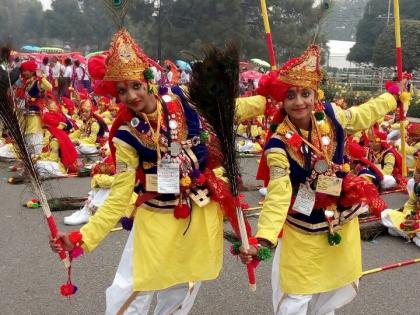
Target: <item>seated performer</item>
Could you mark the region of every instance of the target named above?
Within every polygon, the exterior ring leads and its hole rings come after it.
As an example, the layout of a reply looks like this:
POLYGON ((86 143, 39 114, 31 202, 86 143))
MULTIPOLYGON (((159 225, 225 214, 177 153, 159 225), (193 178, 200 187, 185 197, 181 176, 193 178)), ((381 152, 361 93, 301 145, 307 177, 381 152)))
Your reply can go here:
POLYGON ((96 112, 96 114, 102 118, 107 125, 110 126, 112 125, 112 118, 109 108, 112 102, 110 98, 106 97, 101 97, 98 101, 98 109, 96 112))
MULTIPOLYGON (((330 314, 356 297, 358 281, 362 274, 361 250, 358 214, 363 211, 362 203, 369 201, 371 193, 378 193, 373 185, 351 173, 349 165, 345 163, 343 155, 346 128, 356 131, 367 128, 397 106, 398 95, 386 93, 359 106, 344 110, 328 103, 322 104, 318 101, 317 90, 321 79, 320 64, 320 49, 312 44, 301 57, 292 59, 280 69, 261 78, 259 92, 273 97, 278 101, 284 101, 282 110, 275 121, 278 125, 266 144, 260 166, 259 178, 268 182, 268 190, 259 219, 256 236, 260 245, 277 247, 273 265, 273 304, 275 314, 330 314), (278 238, 281 229, 284 233, 282 238, 278 238)), ((264 96, 255 96, 244 109, 251 116, 261 113, 265 108, 259 108, 258 103, 265 104, 264 96)), ((255 245, 248 250, 241 248, 241 260, 248 264, 258 252, 255 245)), ((238 106, 242 106, 246 99, 238 99, 238 106)), ((403 83, 398 83, 400 91, 404 88, 403 83)))
POLYGON ((73 142, 74 143, 79 154, 94 154, 99 152, 97 147, 100 147, 100 138, 104 136, 105 133, 108 129, 101 119, 92 112, 92 105, 90 100, 86 100, 81 103, 79 110, 79 115, 82 122, 81 126, 70 134, 70 137, 73 142))
POLYGON ((402 175, 402 158, 400 153, 392 146, 385 141, 377 137, 372 141, 370 146, 371 150, 371 155, 370 160, 378 166, 381 170, 385 177, 382 183, 382 189, 401 188, 405 188, 407 181, 402 175))
POLYGON ((402 212, 397 210, 387 209, 382 212, 382 224, 387 227, 390 235, 403 237, 413 242, 420 247, 420 186, 419 182, 420 176, 420 158, 417 156, 416 162, 416 166, 414 174, 414 180, 411 179, 408 186, 409 199, 405 204, 402 212), (411 180, 414 183, 410 185, 411 180))
MULTIPOLYGON (((156 314, 187 314, 192 306, 202 281, 216 279, 221 269, 223 258, 223 215, 220 206, 227 207, 233 204, 226 183, 212 171, 221 165, 216 156, 223 158, 222 154, 214 147, 216 139, 210 138, 201 118, 185 99, 181 91, 177 89, 178 95, 159 97, 153 82, 153 73, 150 69, 149 59, 137 45, 125 29, 115 34, 106 61, 96 59, 95 68, 89 59, 89 72, 94 80, 102 80, 102 91, 119 98, 125 107, 119 114, 110 133, 110 147, 116 162, 116 173, 109 196, 104 203, 80 230, 69 234, 58 233, 64 244, 62 248, 69 251, 80 245, 86 253, 94 250, 126 213, 133 191, 138 192, 139 196, 132 214, 133 226, 113 283, 107 290, 106 314, 147 314, 153 297, 157 293, 156 314)), ((51 240, 51 247, 55 252, 62 247, 51 240)))
POLYGON ((49 100, 47 103, 47 110, 42 117, 44 132, 44 146, 40 155, 35 155, 36 162, 35 166, 41 176, 46 177, 59 176, 63 176, 69 172, 75 172, 77 168, 77 153, 67 133, 63 129, 67 129, 67 120, 55 100, 49 100))

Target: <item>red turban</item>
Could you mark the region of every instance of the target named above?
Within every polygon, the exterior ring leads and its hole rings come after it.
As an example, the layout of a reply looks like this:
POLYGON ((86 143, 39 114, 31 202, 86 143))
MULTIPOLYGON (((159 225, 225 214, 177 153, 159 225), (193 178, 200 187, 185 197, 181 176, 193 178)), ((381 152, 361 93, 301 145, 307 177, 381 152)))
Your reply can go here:
POLYGON ((21 64, 21 70, 22 72, 25 71, 35 72, 37 70, 38 66, 36 62, 32 60, 28 60, 30 61, 26 61, 21 64))

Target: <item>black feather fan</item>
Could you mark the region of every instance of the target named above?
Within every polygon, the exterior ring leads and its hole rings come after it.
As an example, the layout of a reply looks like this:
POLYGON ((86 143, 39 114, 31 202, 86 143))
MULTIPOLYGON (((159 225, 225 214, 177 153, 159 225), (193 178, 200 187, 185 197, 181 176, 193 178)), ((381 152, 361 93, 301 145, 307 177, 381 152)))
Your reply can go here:
MULTIPOLYGON (((205 51, 205 56, 204 60, 193 65, 191 82, 188 87, 188 98, 190 103, 194 105, 203 118, 205 118, 210 127, 217 137, 220 143, 220 149, 224 156, 223 164, 229 181, 231 192, 236 201, 235 204, 236 220, 239 228, 242 245, 245 249, 249 249, 248 236, 251 234, 247 232, 247 225, 238 198, 239 193, 237 183, 239 176, 239 168, 236 159, 236 130, 235 126, 236 114, 236 99, 239 94, 239 48, 237 44, 232 42, 228 44, 223 51, 213 46, 209 46, 205 51)), ((256 288, 255 271, 255 266, 251 264, 247 264, 247 268, 250 288, 254 292, 256 288)))
POLYGON ((223 153, 224 157, 223 165, 227 174, 233 195, 238 197, 238 190, 237 181, 239 174, 239 170, 236 158, 236 150, 235 139, 236 135, 235 122, 235 103, 239 93, 239 48, 237 43, 230 42, 223 51, 211 45, 205 49, 205 56, 204 60, 193 65, 191 80, 188 87, 188 96, 189 102, 195 106, 197 110, 206 120, 217 137, 220 142, 220 148, 223 153))
MULTIPOLYGON (((3 70, 6 74, 0 77, 0 120, 8 131, 9 135, 13 138, 15 151, 22 162, 34 188, 35 192, 41 203, 41 207, 47 220, 47 221, 52 237, 56 237, 58 230, 55 221, 48 204, 46 195, 41 183, 39 174, 36 169, 31 155, 30 146, 26 143, 24 135, 25 125, 24 110, 17 107, 14 102, 11 77, 7 70, 3 70)), ((64 251, 60 251, 59 255, 67 268, 70 264, 69 260, 64 251)))

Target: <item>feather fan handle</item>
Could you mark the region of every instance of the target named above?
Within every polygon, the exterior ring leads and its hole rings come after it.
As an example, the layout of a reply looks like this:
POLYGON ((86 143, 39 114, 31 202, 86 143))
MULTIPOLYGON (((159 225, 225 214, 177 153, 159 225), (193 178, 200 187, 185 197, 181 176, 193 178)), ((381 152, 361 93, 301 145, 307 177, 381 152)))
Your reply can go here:
MULTIPOLYGON (((228 178, 232 194, 235 200, 237 217, 242 244, 245 249, 249 249, 248 237, 246 227, 243 211, 240 206, 239 197, 238 181, 239 175, 239 167, 236 158, 236 129, 235 125, 236 99, 239 95, 239 47, 237 43, 232 42, 227 44, 225 50, 220 50, 213 46, 208 46, 205 50, 205 58, 200 62, 193 65, 192 78, 188 87, 188 99, 207 122, 220 143, 220 150, 224 156, 223 165, 228 178)), ((255 268, 248 263, 247 267, 250 289, 255 291, 255 268)))
POLYGON ((124 22, 125 17, 131 4, 132 0, 103 0, 106 8, 107 8, 110 15, 117 27, 119 29, 123 28, 124 22))
MULTIPOLYGON (((24 110, 18 108, 14 101, 13 89, 11 83, 10 76, 8 76, 8 82, 1 82, 7 84, 0 84, 0 118, 2 122, 7 129, 14 141, 14 145, 15 151, 18 157, 22 162, 26 171, 30 177, 31 182, 34 189, 35 193, 40 201, 41 205, 53 238, 57 236, 58 231, 55 222, 48 204, 46 195, 42 187, 39 175, 32 160, 32 157, 24 137, 25 123, 24 114, 24 110)), ((59 255, 67 269, 70 265, 70 262, 64 250, 59 255)))

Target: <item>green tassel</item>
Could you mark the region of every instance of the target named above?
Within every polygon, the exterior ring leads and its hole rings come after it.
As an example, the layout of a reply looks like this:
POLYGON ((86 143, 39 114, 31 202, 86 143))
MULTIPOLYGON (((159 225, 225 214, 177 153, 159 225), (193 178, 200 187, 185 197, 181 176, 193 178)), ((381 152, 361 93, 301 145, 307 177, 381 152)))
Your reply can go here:
POLYGON ((328 242, 330 246, 334 246, 335 244, 334 239, 334 235, 330 233, 328 235, 328 242))
POLYGON ((272 255, 272 253, 270 249, 266 247, 263 246, 259 248, 257 255, 257 259, 261 261, 265 261, 271 259, 272 255))
POLYGON ((200 135, 200 139, 201 143, 206 143, 208 141, 209 137, 209 133, 206 131, 202 131, 200 135))
POLYGON ((334 237, 333 235, 335 244, 336 245, 340 244, 342 238, 341 237, 339 233, 334 233, 334 237))
POLYGON ((278 124, 271 124, 270 127, 270 131, 273 133, 275 133, 278 127, 278 124))
POLYGON ((321 112, 315 112, 314 115, 317 121, 319 121, 323 120, 325 116, 324 112, 320 111, 321 112))
POLYGON ((152 81, 154 79, 154 75, 152 70, 150 68, 146 69, 143 73, 144 77, 147 81, 152 81))
POLYGON ((340 244, 342 238, 341 238, 340 234, 339 234, 335 232, 336 233, 330 234, 332 233, 328 233, 328 242, 330 246, 334 246, 340 244))
POLYGON ((232 244, 233 252, 235 255, 239 255, 240 253, 241 242, 235 242, 232 244))

